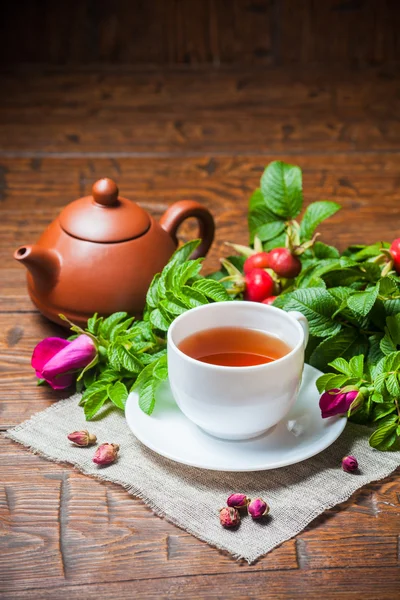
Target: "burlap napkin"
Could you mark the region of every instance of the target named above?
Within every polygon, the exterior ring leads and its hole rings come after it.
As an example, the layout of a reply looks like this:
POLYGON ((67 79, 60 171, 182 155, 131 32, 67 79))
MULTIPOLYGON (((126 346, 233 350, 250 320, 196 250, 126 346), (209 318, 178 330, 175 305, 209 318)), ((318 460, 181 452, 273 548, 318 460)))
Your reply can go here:
POLYGON ((228 551, 237 558, 244 558, 250 563, 301 531, 307 524, 326 509, 346 500, 356 490, 365 484, 389 475, 400 463, 400 452, 381 453, 369 447, 367 432, 361 427, 348 424, 343 434, 330 448, 313 458, 293 466, 270 471, 246 473, 213 472, 181 465, 160 457, 142 445, 129 430, 122 412, 111 409, 104 418, 90 423, 90 431, 96 434, 99 443, 108 442, 118 443, 121 447, 119 461, 108 467, 97 467, 92 461, 94 448, 74 448, 65 437, 70 431, 88 428, 81 409, 78 405, 79 396, 75 395, 34 416, 26 422, 7 432, 7 436, 51 460, 70 463, 86 474, 122 485, 132 494, 141 498, 157 513, 183 529, 214 546, 228 551), (262 496, 271 506, 270 516, 262 522, 255 522, 246 516, 236 531, 223 529, 219 523, 218 509, 225 504, 227 496, 234 491, 242 491, 251 497, 262 496), (341 458, 347 454, 355 454, 361 467, 359 474, 347 474, 341 470, 341 458))

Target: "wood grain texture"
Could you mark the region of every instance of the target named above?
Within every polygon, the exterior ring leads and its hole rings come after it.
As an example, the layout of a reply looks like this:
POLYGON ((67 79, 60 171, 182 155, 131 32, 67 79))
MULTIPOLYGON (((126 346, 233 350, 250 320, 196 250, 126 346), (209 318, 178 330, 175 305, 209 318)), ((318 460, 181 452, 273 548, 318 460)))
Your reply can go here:
POLYGON ((218 68, 219 64, 264 65, 316 64, 358 66, 399 61, 400 46, 397 34, 400 20, 400 12, 397 0, 325 0, 321 2, 309 0, 150 0, 144 2, 124 0, 69 0, 68 4, 52 2, 48 0, 22 0, 6 5, 0 29, 0 57, 3 64, 45 63, 54 65, 79 64, 181 65, 193 66, 204 63, 218 68))
MULTIPOLYGON (((140 203, 158 218, 175 199, 195 199, 207 205, 216 217, 217 238, 204 267, 207 272, 218 267, 218 258, 229 253, 223 241, 247 242, 247 202, 267 162, 279 158, 303 167, 305 202, 327 198, 340 202, 344 208, 320 228, 323 241, 340 246, 399 237, 400 132, 397 121, 399 92, 397 75, 389 69, 331 75, 285 71, 263 73, 233 70, 216 73, 104 72, 10 74, 2 80, 0 110, 0 430, 18 423, 67 394, 36 386, 30 363, 31 350, 41 338, 62 332, 38 314, 26 295, 24 269, 13 260, 12 251, 21 244, 33 242, 66 203, 89 192, 95 179, 107 175, 117 180, 122 194, 140 203)), ((66 465, 59 465, 43 460, 10 441, 0 438, 0 596, 6 598, 198 598, 364 598, 382 600, 395 598, 399 584, 400 490, 399 473, 360 490, 347 502, 324 513, 300 534, 251 566, 238 562, 153 515, 146 506, 119 487, 85 477, 66 465)), ((181 231, 182 237, 194 236, 190 226, 181 231)))
POLYGON ((150 77, 142 71, 54 72, 49 70, 2 74, 0 90, 0 138, 2 142, 0 156, 27 156, 35 160, 34 165, 39 164, 42 156, 59 152, 65 159, 91 152, 93 158, 130 156, 137 157, 139 153, 164 156, 206 153, 233 155, 269 153, 312 153, 397 151, 400 143, 400 79, 398 70, 386 68, 344 71, 318 69, 249 71, 242 69, 211 71, 202 69, 194 74, 176 71, 168 72, 155 71, 150 77))

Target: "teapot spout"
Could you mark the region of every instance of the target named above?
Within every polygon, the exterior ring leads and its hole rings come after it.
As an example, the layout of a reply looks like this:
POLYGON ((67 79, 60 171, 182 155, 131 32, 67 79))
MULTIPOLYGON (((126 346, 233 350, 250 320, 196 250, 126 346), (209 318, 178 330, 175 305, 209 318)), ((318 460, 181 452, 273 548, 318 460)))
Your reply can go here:
POLYGON ((43 248, 37 245, 25 245, 17 249, 14 253, 14 258, 26 266, 32 277, 36 285, 43 287, 52 286, 57 280, 60 268, 60 260, 58 254, 54 251, 43 248))

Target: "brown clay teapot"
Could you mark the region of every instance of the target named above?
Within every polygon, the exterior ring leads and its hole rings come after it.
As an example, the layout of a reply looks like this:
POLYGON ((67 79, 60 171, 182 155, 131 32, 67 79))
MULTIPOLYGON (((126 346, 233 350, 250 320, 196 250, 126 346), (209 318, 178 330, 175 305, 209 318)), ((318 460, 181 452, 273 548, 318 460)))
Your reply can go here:
POLYGON ((85 325, 88 318, 95 312, 105 316, 117 311, 124 311, 139 317, 144 307, 146 293, 154 275, 162 270, 175 250, 178 242, 176 235, 179 226, 186 218, 195 217, 199 225, 199 236, 203 240, 192 257, 205 256, 211 245, 214 234, 214 223, 212 215, 205 207, 194 201, 179 201, 168 208, 158 223, 142 208, 133 202, 119 196, 118 187, 112 179, 104 178, 93 184, 92 196, 83 197, 67 205, 41 236, 37 244, 21 246, 14 254, 15 259, 24 264, 28 270, 28 291, 33 302, 44 315, 53 321, 66 325, 58 316, 61 312, 76 324, 85 325))

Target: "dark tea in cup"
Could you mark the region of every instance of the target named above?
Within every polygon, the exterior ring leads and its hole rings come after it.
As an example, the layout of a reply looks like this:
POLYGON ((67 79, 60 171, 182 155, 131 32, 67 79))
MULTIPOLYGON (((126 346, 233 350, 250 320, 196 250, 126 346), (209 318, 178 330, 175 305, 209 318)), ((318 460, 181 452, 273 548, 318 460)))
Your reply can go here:
POLYGON ((178 344, 178 348, 186 355, 201 362, 222 366, 235 367, 245 367, 265 364, 280 359, 292 350, 286 343, 277 337, 260 330, 240 327, 220 327, 202 330, 186 337, 178 344))

